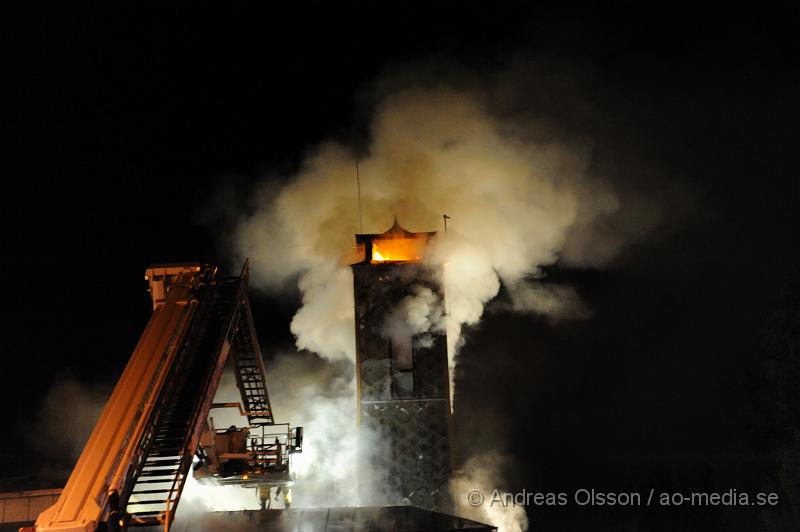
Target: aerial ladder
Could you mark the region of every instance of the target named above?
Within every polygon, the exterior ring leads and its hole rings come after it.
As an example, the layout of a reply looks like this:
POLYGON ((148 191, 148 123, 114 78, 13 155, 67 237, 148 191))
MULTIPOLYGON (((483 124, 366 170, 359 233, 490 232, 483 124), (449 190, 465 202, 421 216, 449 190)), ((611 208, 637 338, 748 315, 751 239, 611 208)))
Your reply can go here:
POLYGON ((282 493, 288 506, 292 482, 291 455, 302 451, 302 428, 274 422, 264 371, 247 292, 249 276, 248 262, 238 277, 219 278, 217 267, 198 263, 153 265, 145 271, 154 310, 128 363, 107 402, 57 502, 40 514, 32 531, 118 531, 137 526, 161 526, 169 530, 191 467, 199 481, 255 487, 264 508, 272 487, 282 493), (226 364, 232 365, 242 403, 213 403, 226 364), (209 414, 214 408, 237 408, 249 424, 244 427, 215 428, 209 414))

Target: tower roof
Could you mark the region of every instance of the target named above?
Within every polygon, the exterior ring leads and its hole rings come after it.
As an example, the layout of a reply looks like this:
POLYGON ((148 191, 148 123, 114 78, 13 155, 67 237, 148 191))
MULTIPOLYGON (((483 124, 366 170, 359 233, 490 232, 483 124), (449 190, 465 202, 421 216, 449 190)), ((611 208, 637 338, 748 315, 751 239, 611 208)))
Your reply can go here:
POLYGON ((371 241, 376 239, 405 238, 417 238, 424 237, 429 238, 436 235, 437 231, 425 232, 412 232, 407 230, 400 225, 397 217, 395 214, 392 226, 386 231, 382 233, 364 234, 355 234, 357 243, 361 243, 367 241, 371 241))
POLYGON ((392 262, 415 261, 420 259, 429 239, 436 235, 437 231, 415 233, 407 230, 400 225, 396 215, 392 226, 383 233, 365 234, 355 234, 356 243, 364 248, 364 258, 357 264, 375 262, 392 262), (373 253, 375 246, 382 248, 379 255, 373 253), (395 250, 387 256, 384 252, 386 248, 395 250), (383 256, 387 258, 375 258, 383 256))

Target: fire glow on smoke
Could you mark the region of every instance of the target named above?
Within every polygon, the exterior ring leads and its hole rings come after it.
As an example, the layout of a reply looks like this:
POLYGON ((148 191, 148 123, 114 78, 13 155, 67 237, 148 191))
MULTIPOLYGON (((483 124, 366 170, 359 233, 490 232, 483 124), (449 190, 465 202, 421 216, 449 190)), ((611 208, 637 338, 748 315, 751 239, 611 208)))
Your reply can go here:
MULTIPOLYGON (((580 146, 542 140, 535 127, 513 117, 498 118, 489 111, 486 98, 480 92, 439 88, 405 90, 390 96, 378 105, 370 128, 371 140, 366 156, 360 157, 363 229, 376 233, 385 231, 394 213, 410 231, 440 230, 443 213, 451 217, 446 238, 432 239, 424 249, 413 239, 381 240, 371 250, 371 262, 409 260, 448 265, 443 282, 447 308, 421 289, 401 303, 386 328, 419 335, 446 329, 452 379, 464 328, 479 322, 487 303, 505 286, 512 311, 541 314, 557 320, 587 315, 577 294, 568 286, 543 283, 542 267, 558 262, 567 266, 601 266, 612 259, 626 240, 642 234, 653 220, 637 220, 636 230, 623 235, 609 231, 605 220, 617 212, 621 203, 610 184, 589 174, 590 152, 580 146)), ((236 233, 239 255, 252 257, 254 285, 277 292, 296 285, 302 295, 302 304, 290 325, 299 350, 311 351, 333 364, 356 360, 351 263, 352 238, 360 226, 355 178, 356 156, 348 147, 329 141, 312 152, 292 179, 266 182, 255 194, 252 215, 240 222, 236 233)), ((464 506, 464 488, 473 481, 490 479, 493 485, 502 485, 502 451, 494 450, 495 461, 468 458, 452 482, 453 498, 461 515, 474 515, 474 510, 464 506)), ((352 396, 318 396, 313 403, 297 404, 285 411, 295 425, 301 417, 309 436, 326 431, 332 420, 314 416, 311 410, 344 400, 353 411, 352 396)), ((527 519, 522 508, 497 509, 475 516, 511 531, 527 529, 527 519)), ((331 479, 344 473, 309 464, 315 475, 297 480, 311 489, 333 484, 331 479)), ((315 456, 342 455, 342 442, 355 442, 354 437, 306 442, 305 450, 316 445, 315 456)), ((355 425, 337 409, 337 431, 355 431, 355 425)), ((335 377, 329 375, 307 385, 324 390, 335 377)), ((380 481, 380 472, 376 472, 376 489, 380 481)), ((354 370, 349 375, 351 389, 354 370)))

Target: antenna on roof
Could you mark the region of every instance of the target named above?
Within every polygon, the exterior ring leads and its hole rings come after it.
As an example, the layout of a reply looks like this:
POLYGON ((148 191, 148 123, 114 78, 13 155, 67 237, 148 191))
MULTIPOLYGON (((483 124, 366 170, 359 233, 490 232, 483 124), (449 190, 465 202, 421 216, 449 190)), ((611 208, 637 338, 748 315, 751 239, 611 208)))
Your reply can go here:
MULTIPOLYGON (((449 327, 451 313, 450 310, 450 300, 446 297, 447 291, 447 276, 446 272, 447 260, 445 260, 444 265, 445 269, 445 273, 443 277, 443 285, 445 309, 445 326, 446 332, 449 327)), ((449 247, 447 240, 447 220, 452 218, 446 214, 443 214, 444 230, 444 236, 446 245, 449 247)), ((446 253, 449 255, 449 248, 446 253)), ((451 414, 452 412, 452 404, 451 406, 451 414)), ((449 345, 448 347, 448 353, 449 351, 449 345)))
POLYGON ((363 235, 364 232, 363 225, 362 209, 361 190, 360 181, 359 162, 357 157, 356 160, 356 171, 357 183, 358 203, 359 221, 360 227, 360 231, 363 235))

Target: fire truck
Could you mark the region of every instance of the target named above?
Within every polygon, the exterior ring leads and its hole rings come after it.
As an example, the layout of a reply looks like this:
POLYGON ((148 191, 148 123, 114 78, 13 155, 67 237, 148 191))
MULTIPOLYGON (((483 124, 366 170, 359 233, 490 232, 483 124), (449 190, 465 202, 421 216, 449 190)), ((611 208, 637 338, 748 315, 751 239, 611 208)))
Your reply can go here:
POLYGON ((159 526, 170 529, 187 477, 192 473, 200 482, 255 487, 264 508, 272 491, 282 494, 287 507, 291 503, 292 455, 302 451, 303 430, 274 420, 248 295, 249 267, 247 262, 238 277, 221 277, 216 266, 197 263, 152 265, 145 274, 153 304, 153 313, 104 408, 57 502, 42 512, 29 531, 118 531, 137 526, 159 526), (215 403, 214 398, 226 365, 234 373, 241 402, 215 403), (238 409, 247 426, 215 427, 211 414, 214 409, 238 409))

